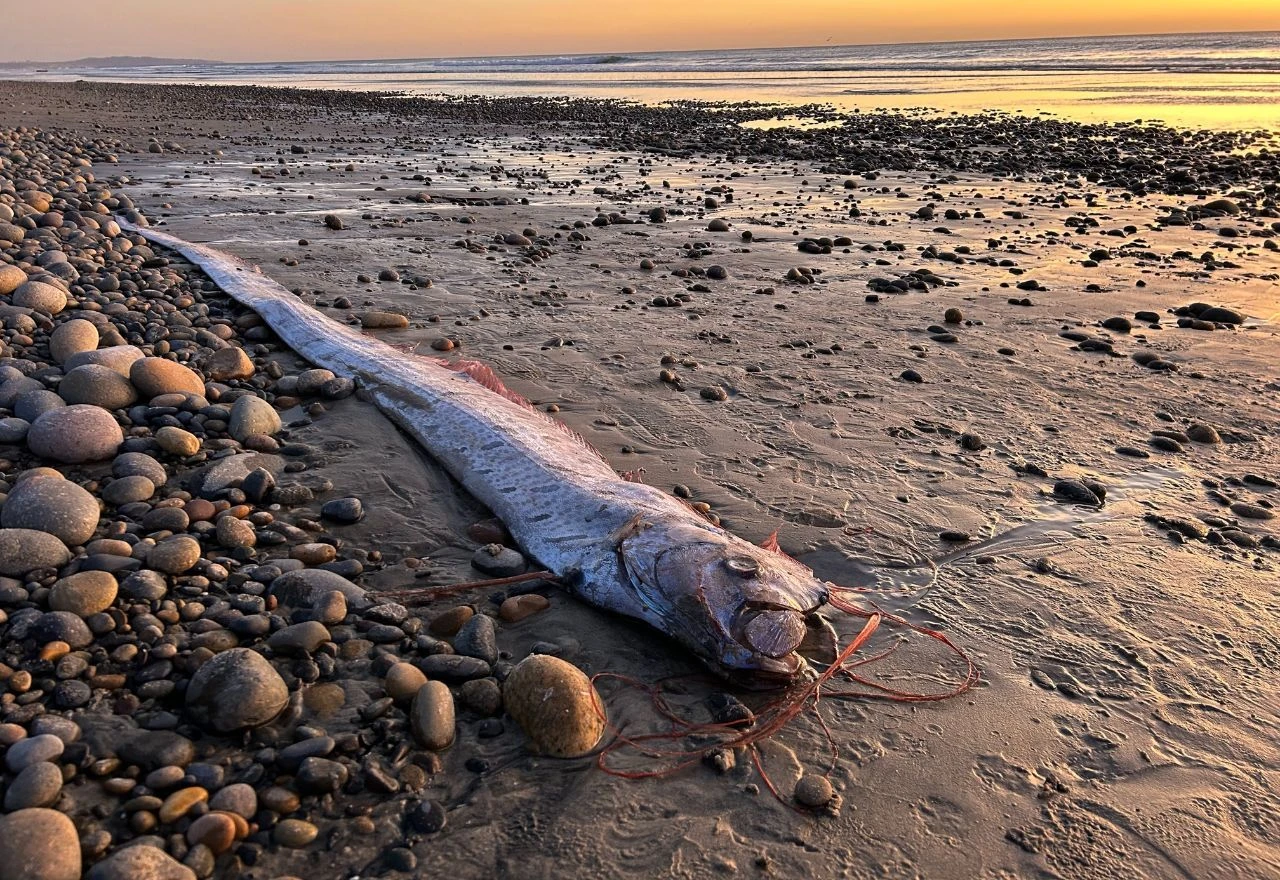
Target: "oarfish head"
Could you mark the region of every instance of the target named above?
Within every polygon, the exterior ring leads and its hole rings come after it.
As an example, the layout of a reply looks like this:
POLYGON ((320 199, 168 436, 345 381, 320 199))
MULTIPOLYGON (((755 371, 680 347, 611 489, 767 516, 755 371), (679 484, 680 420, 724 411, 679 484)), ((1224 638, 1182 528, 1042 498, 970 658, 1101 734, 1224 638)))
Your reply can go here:
POLYGON ((714 670, 736 681, 755 685, 784 684, 801 677, 807 666, 797 652, 806 632, 806 618, 827 600, 826 585, 802 564, 785 555, 756 546, 709 524, 678 520, 672 523, 636 523, 622 535, 618 548, 627 575, 653 623, 700 656, 714 670))

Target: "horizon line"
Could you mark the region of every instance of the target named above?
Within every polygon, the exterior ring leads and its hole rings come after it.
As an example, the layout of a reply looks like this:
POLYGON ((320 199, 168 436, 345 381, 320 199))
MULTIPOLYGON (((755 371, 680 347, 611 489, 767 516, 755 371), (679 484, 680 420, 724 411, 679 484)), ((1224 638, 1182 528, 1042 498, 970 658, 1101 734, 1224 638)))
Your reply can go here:
POLYGON ((585 57, 599 55, 645 55, 711 53, 716 52, 796 50, 830 48, 854 48, 903 46, 954 45, 985 43, 1008 43, 1082 39, 1114 39, 1136 37, 1212 36, 1250 34, 1280 34, 1280 28, 1254 30, 1212 31, 1180 31, 1102 34, 1075 34, 1048 36, 947 40, 919 40, 852 43, 829 43, 775 46, 747 46, 695 49, 596 50, 582 52, 561 52, 478 55, 443 55, 294 59, 274 59, 231 61, 219 59, 187 59, 145 55, 127 55, 83 56, 77 58, 10 61, 0 61, 6 65, 67 64, 92 58, 154 58, 160 61, 193 61, 201 63, 225 65, 259 65, 315 63, 346 63, 364 61, 400 62, 416 61, 479 60, 511 58, 585 57))

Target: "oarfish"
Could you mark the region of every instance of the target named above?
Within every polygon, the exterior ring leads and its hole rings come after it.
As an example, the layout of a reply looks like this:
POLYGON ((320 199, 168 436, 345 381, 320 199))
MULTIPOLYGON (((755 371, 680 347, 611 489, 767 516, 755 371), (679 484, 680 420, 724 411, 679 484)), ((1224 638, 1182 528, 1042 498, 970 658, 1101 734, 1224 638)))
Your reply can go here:
POLYGON ((223 252, 121 221, 121 227, 177 252, 201 268, 227 294, 256 312, 285 343, 311 363, 356 380, 368 397, 504 523, 520 547, 556 576, 577 597, 600 608, 642 620, 684 645, 715 671, 738 680, 785 683, 801 676, 808 666, 796 652, 806 633, 806 619, 828 600, 828 586, 802 564, 772 547, 756 546, 711 523, 681 501, 652 486, 622 478, 589 444, 544 413, 515 400, 481 367, 459 372, 431 359, 409 356, 370 336, 321 314, 258 270, 223 252))

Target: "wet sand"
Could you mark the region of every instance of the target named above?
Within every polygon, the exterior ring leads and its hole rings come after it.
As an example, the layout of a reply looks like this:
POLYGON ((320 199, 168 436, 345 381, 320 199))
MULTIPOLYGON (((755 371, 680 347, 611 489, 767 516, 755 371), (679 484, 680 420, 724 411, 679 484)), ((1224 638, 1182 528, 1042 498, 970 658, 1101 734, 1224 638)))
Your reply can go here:
MULTIPOLYGON (((764 749, 766 768, 786 801, 802 773, 828 774, 842 801, 833 815, 811 816, 770 798, 747 758, 726 774, 702 767, 656 781, 607 777, 590 762, 530 758, 517 727, 483 740, 467 716, 428 791, 449 808, 447 828, 413 847, 419 871, 465 877, 635 876, 1062 877, 1279 877, 1275 666, 1280 655, 1276 520, 1280 410, 1280 272, 1273 190, 1242 172, 1198 195, 1123 191, 1058 170, 1005 176, 925 167, 851 173, 825 159, 788 158, 719 142, 656 153, 637 131, 595 130, 574 122, 394 120, 364 109, 264 106, 257 112, 171 114, 159 90, 112 88, 110 106, 74 86, 4 84, 0 123, 109 133, 137 146, 97 174, 118 181, 153 225, 244 257, 333 316, 375 307, 408 315, 411 326, 378 335, 428 356, 448 337, 456 354, 490 363, 509 385, 577 430, 615 465, 667 490, 684 485, 738 534, 759 541, 778 528, 783 548, 836 582, 871 587, 882 606, 953 636, 983 667, 981 688, 937 705, 825 701, 821 710, 840 752, 834 763, 821 724, 805 715, 764 749), (1242 323, 1180 327, 1174 310, 1199 302, 1238 311, 1242 323), (1061 479, 1094 479, 1106 487, 1105 505, 1074 505, 1053 494, 1061 479), (1222 442, 1151 440, 1209 425, 1222 442), (1244 210, 1194 219, 1223 196, 1244 210), (889 293, 886 284, 912 271, 920 289, 889 293), (827 237, 830 253, 804 253, 797 244, 827 237), (1099 325, 1120 316, 1133 324, 1128 333, 1099 325), (1191 213, 1186 225, 1168 225, 1169 209, 1191 213), (148 138, 180 145, 148 153, 148 138), (390 267, 402 280, 368 282, 390 267)), ((370 511, 343 539, 384 555, 362 582, 386 592, 474 579, 467 526, 485 514, 370 406, 352 397, 294 432, 298 440, 333 449, 321 473, 370 511)), ((499 630, 499 646, 514 659, 549 641, 579 668, 654 681, 698 666, 656 634, 550 592, 551 610, 499 630)), ((246 876, 350 876, 402 839, 403 797, 375 805, 373 833, 350 833, 339 802, 323 822, 328 846, 271 853, 246 876)), ((906 688, 936 690, 956 671, 917 638, 874 672, 906 688)), ((647 699, 603 684, 613 719, 631 731, 659 726, 647 699)), ((682 699, 695 710, 717 684, 694 680, 682 699)), ((354 699, 329 724, 360 725, 354 699)), ((823 612, 845 640, 859 622, 823 612)))

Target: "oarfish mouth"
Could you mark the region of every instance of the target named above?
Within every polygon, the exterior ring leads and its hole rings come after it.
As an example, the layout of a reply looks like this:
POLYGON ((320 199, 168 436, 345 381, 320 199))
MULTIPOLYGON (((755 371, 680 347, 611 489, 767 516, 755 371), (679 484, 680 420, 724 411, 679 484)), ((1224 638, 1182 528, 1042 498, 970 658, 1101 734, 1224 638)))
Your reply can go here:
POLYGON ((728 679, 735 685, 751 690, 769 690, 787 687, 804 677, 808 671, 808 665, 798 654, 792 653, 780 658, 768 658, 762 657, 757 660, 758 665, 751 668, 737 668, 726 671, 728 679))

